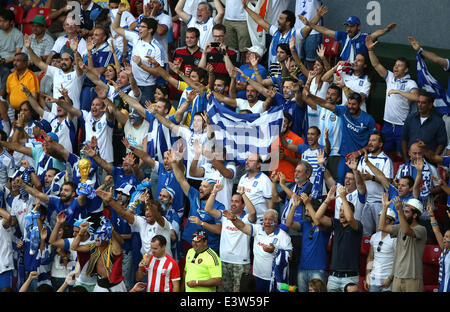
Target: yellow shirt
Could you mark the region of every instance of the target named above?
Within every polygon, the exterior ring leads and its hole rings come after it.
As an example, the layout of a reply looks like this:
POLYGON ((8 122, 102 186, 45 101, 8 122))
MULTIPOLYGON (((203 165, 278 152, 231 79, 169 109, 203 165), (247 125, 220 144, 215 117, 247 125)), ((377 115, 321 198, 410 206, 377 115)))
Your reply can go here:
POLYGON ((12 107, 17 110, 20 108, 21 103, 28 100, 26 93, 22 92, 22 88, 21 84, 23 84, 28 88, 31 93, 39 93, 39 81, 37 76, 30 70, 28 68, 19 80, 17 73, 15 71, 8 76, 6 84, 6 91, 9 96, 9 102, 12 107))
POLYGON ((208 280, 212 278, 222 278, 222 266, 221 261, 217 254, 210 248, 200 253, 195 257, 195 252, 192 247, 188 252, 186 256, 186 261, 185 270, 186 274, 185 281, 185 288, 186 292, 216 292, 216 287, 203 287, 199 286, 191 288, 187 284, 187 282, 193 280, 195 281, 200 280, 198 281, 208 280))

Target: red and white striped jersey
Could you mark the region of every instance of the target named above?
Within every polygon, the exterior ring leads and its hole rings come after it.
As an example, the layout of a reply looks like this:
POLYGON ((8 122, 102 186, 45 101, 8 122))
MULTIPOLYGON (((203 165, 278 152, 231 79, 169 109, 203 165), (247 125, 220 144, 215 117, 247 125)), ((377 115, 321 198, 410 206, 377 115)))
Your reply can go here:
POLYGON ((146 268, 147 272, 147 292, 173 292, 173 281, 180 280, 180 272, 179 267, 177 263, 170 255, 166 254, 163 258, 157 258, 152 255, 146 268))

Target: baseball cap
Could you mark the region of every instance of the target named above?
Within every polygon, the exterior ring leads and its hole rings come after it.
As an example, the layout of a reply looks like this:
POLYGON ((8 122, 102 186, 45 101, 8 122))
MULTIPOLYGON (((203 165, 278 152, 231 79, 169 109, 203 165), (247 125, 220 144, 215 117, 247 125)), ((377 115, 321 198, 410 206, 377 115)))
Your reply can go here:
POLYGON ((135 186, 132 185, 127 183, 122 183, 119 188, 116 189, 116 192, 121 192, 126 195, 130 196, 134 193, 136 189, 135 186))
POLYGON ((194 232, 192 240, 195 241, 206 240, 208 239, 208 233, 207 235, 206 231, 202 230, 198 230, 194 232))
POLYGON ((405 205, 408 205, 418 210, 422 215, 423 211, 423 204, 419 200, 414 198, 410 198, 406 203, 405 205))
POLYGON ((44 16, 42 15, 37 15, 29 22, 32 23, 36 23, 41 25, 44 26, 46 25, 46 20, 44 16))
POLYGON ((345 21, 344 25, 354 26, 355 25, 360 25, 361 23, 358 17, 354 16, 351 16, 345 21))
POLYGON ((247 51, 256 53, 257 54, 261 57, 263 56, 264 52, 263 48, 259 46, 253 46, 249 48, 246 48, 247 51))
POLYGON ((59 142, 59 138, 57 134, 53 132, 49 132, 48 135, 53 141, 59 142))
POLYGON ((34 125, 45 131, 47 133, 51 132, 52 130, 50 124, 45 120, 35 120, 34 123, 34 125))

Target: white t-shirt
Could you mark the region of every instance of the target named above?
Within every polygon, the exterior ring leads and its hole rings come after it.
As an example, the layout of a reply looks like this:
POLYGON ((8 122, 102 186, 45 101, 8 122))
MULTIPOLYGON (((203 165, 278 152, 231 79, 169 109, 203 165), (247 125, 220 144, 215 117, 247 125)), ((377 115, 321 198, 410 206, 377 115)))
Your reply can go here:
MULTIPOLYGON (((329 83, 327 82, 322 82, 321 88, 318 90, 320 82, 318 83, 317 84, 316 79, 313 79, 311 83, 310 90, 311 94, 323 99, 326 99, 327 89, 328 91, 329 83)), ((318 128, 319 122, 319 109, 315 110, 308 105, 307 109, 308 119, 308 123, 309 127, 313 126, 317 126, 318 128)), ((319 108, 318 104, 316 108, 319 108)))
MULTIPOLYGON (((294 27, 298 29, 302 29, 305 25, 302 23, 298 17, 298 15, 303 15, 309 21, 311 21, 316 15, 316 9, 319 9, 322 3, 320 0, 305 0, 301 1, 296 1, 295 8, 295 10, 296 22, 294 27)), ((312 30, 310 34, 311 35, 318 34, 318 32, 314 30, 312 30)), ((319 21, 318 25, 322 25, 322 21, 319 21)))
POLYGON ((277 25, 277 20, 280 15, 284 10, 288 9, 290 0, 278 0, 276 1, 272 0, 272 7, 268 10, 266 18, 266 20, 269 24, 273 25, 277 25))
POLYGON ((330 156, 335 156, 339 155, 339 150, 341 143, 341 126, 342 120, 330 110, 323 108, 318 106, 319 116, 319 122, 318 127, 322 134, 319 139, 319 145, 326 146, 324 136, 325 129, 328 129, 328 134, 331 147, 330 156))
MULTIPOLYGON (((222 221, 222 229, 220 239, 220 257, 223 262, 235 264, 246 264, 250 263, 250 236, 245 234, 234 226, 233 222, 222 216, 221 223, 222 221)), ((245 213, 239 217, 244 224, 251 224, 248 218, 248 214, 245 213)))
MULTIPOLYGON (((367 100, 368 97, 370 92, 371 84, 369 80, 367 75, 357 76, 353 74, 349 75, 344 72, 340 73, 344 81, 346 86, 350 89, 360 94, 364 95, 367 100)), ((347 99, 344 91, 342 91, 342 102, 344 105, 347 101, 347 99)), ((366 102, 365 99, 362 103, 361 108, 363 111, 367 111, 366 108, 366 102)))
MULTIPOLYGON (((57 53, 60 54, 62 49, 66 44, 68 40, 68 35, 64 35, 57 38, 51 50, 51 52, 57 53)), ((80 56, 84 56, 87 52, 86 43, 85 39, 81 38, 78 38, 79 41, 78 45, 77 50, 80 55, 80 56)))
POLYGON ((52 113, 53 112, 44 111, 43 118, 49 122, 51 126, 53 132, 58 135, 58 143, 60 144, 67 150, 71 153, 73 149, 72 145, 71 134, 75 139, 75 130, 76 132, 75 126, 68 116, 64 120, 64 121, 60 123, 56 114, 52 113))
POLYGON ((162 13, 153 18, 157 20, 158 24, 163 25, 167 27, 167 32, 163 35, 162 36, 156 33, 155 34, 153 38, 159 42, 162 49, 162 61, 167 65, 169 60, 168 55, 168 38, 170 31, 172 27, 172 20, 170 16, 164 13, 162 13))
POLYGON ((271 280, 272 264, 273 260, 276 254, 276 250, 279 249, 292 250, 292 245, 290 236, 284 231, 279 228, 274 232, 269 235, 264 231, 264 227, 259 224, 250 224, 252 231, 251 236, 255 237, 254 238, 253 249, 254 258, 253 265, 253 275, 257 277, 266 280, 271 280), (269 247, 271 243, 275 246, 275 251, 272 253, 268 253, 263 250, 263 246, 269 247))
POLYGON ((416 82, 410 78, 410 75, 406 75, 406 76, 400 79, 395 78, 393 72, 389 71, 388 70, 385 79, 387 85, 386 90, 385 101, 384 120, 392 124, 397 125, 403 125, 405 120, 408 115, 410 111, 410 105, 413 103, 399 94, 391 94, 391 96, 388 96, 389 91, 393 89, 398 90, 405 92, 410 92, 411 90, 418 89, 416 82))
POLYGON ((215 26, 214 19, 212 16, 207 20, 200 24, 197 20, 196 13, 194 13, 189 20, 187 24, 187 27, 194 27, 198 29, 200 33, 200 37, 198 45, 203 50, 208 42, 213 42, 212 29, 215 26))
MULTIPOLYGON (((362 211, 363 211, 366 200, 367 194, 367 190, 364 195, 360 194, 356 188, 353 192, 346 195, 347 201, 352 203, 353 204, 355 208, 354 213, 354 218, 358 221, 362 220, 361 219, 362 211)), ((338 193, 336 191, 335 210, 335 218, 339 220, 339 215, 342 204, 342 201, 338 193)))
MULTIPOLYGON (((72 71, 68 73, 64 73, 61 69, 50 65, 48 65, 46 75, 53 77, 53 98, 57 99, 62 96, 59 90, 62 84, 64 88, 68 90, 68 94, 73 103, 73 107, 79 110, 80 108, 80 95, 84 79, 84 75, 78 77, 76 70, 72 71)), ((56 115, 57 113, 57 105, 53 105, 51 112, 56 115)))
POLYGON ((233 179, 236 172, 236 167, 233 162, 229 162, 224 166, 228 169, 233 171, 233 178, 229 179, 222 176, 222 175, 218 170, 214 169, 210 162, 207 162, 201 166, 204 170, 204 178, 211 179, 215 180, 216 182, 221 184, 224 186, 222 190, 217 193, 216 197, 216 201, 217 201, 224 205, 225 209, 229 209, 231 201, 233 185, 233 179))
POLYGON ((94 136, 96 136, 98 143, 98 150, 101 158, 102 158, 109 163, 113 163, 114 157, 112 139, 114 123, 109 122, 107 119, 107 115, 105 112, 100 119, 96 120, 92 117, 92 113, 81 109, 82 116, 81 117, 85 124, 86 140, 89 141, 94 136))
MULTIPOLYGON (((368 157, 371 163, 377 168, 382 171, 386 178, 391 179, 393 178, 393 164, 391 159, 383 152, 378 155, 373 157, 372 153, 368 154, 368 157)), ((384 188, 380 183, 366 179, 365 183, 367 192, 367 202, 373 203, 374 202, 381 202, 381 198, 384 192, 384 188)), ((359 162, 357 167, 358 171, 365 172, 374 175, 365 162, 363 156, 359 162)))
MULTIPOLYGON (((132 57, 136 55, 140 57, 143 64, 148 66, 153 67, 149 62, 146 56, 150 56, 158 62, 162 66, 164 65, 162 61, 162 49, 158 41, 153 39, 149 42, 144 41, 140 39, 138 34, 132 31, 125 30, 125 38, 131 43, 133 47, 132 52, 132 57)), ((138 86, 148 86, 155 85, 156 78, 152 75, 142 69, 131 59, 132 71, 133 75, 136 81, 138 86)))
POLYGON ((131 230, 134 232, 139 232, 142 243, 141 248, 141 253, 142 255, 146 253, 151 253, 150 247, 151 239, 156 235, 161 235, 165 237, 167 242, 166 247, 166 252, 172 257, 171 248, 171 228, 170 224, 164 216, 164 227, 162 227, 155 221, 153 225, 147 223, 145 217, 141 216, 135 216, 134 224, 131 225, 131 230))
POLYGON ((227 0, 226 3, 225 13, 224 18, 225 20, 238 21, 246 21, 246 12, 243 8, 241 0, 227 0))
POLYGON ((248 177, 248 173, 242 176, 237 186, 243 186, 245 190, 247 196, 254 206, 256 211, 257 217, 257 223, 262 225, 263 215, 268 208, 266 200, 271 200, 272 196, 272 183, 268 176, 262 172, 259 172, 255 177, 251 178, 248 177))
POLYGON ((247 99, 237 98, 236 99, 237 106, 239 110, 249 110, 253 113, 262 113, 264 112, 264 108, 263 106, 264 102, 260 100, 259 100, 252 106, 251 107, 247 99))
POLYGON ((13 177, 14 176, 15 168, 15 164, 13 156, 10 155, 5 148, 3 148, 3 152, 0 153, 0 185, 5 186, 9 179, 13 177))
POLYGON ((0 217, 0 241, 2 242, 0 245, 0 274, 14 269, 14 263, 13 254, 12 241, 13 229, 14 228, 10 227, 6 229, 2 226, 3 218, 0 217))
POLYGON ((35 202, 34 198, 30 195, 29 200, 25 201, 18 196, 14 197, 14 198, 11 205, 11 212, 10 210, 11 217, 15 217, 17 219, 20 230, 22 234, 23 235, 24 235, 25 227, 25 218, 28 213, 34 208, 34 202, 35 202))
MULTIPOLYGON (((301 49, 303 42, 304 37, 300 29, 297 29, 293 28, 285 34, 283 35, 280 34, 280 39, 278 42, 274 42, 274 37, 272 37, 272 38, 268 52, 269 59, 268 60, 268 64, 270 68, 270 64, 278 62, 277 58, 276 53, 272 53, 272 47, 274 44, 277 45, 281 43, 289 43, 291 37, 295 36, 295 47, 297 52, 301 51, 301 49)), ((272 36, 278 31, 278 24, 276 23, 274 24, 270 24, 269 29, 269 34, 272 36)))
POLYGON ((372 235, 370 239, 370 243, 373 249, 374 254, 373 265, 372 270, 370 274, 370 284, 379 286, 392 272, 393 265, 396 246, 397 238, 393 238, 388 233, 382 240, 381 237, 382 232, 379 231, 372 235), (380 241, 382 242, 380 246, 380 241), (378 253, 378 249, 380 250, 378 253))
MULTIPOLYGON (((136 20, 134 16, 129 12, 128 11, 124 11, 121 16, 120 25, 120 27, 124 29, 128 29, 131 25, 132 23, 136 22, 136 20)), ((110 28, 111 38, 113 39, 114 43, 115 50, 121 52, 118 54, 122 55, 123 47, 123 37, 116 32, 112 29, 112 25, 110 28)), ((113 24, 115 18, 118 11, 118 9, 117 9, 110 10, 111 25, 113 24)))
POLYGON ((124 127, 125 137, 127 139, 131 146, 141 150, 145 150, 145 147, 143 145, 143 141, 147 135, 149 127, 149 122, 144 119, 140 127, 136 128, 132 125, 130 121, 128 119, 124 127))
MULTIPOLYGON (((178 131, 175 135, 180 136, 186 143, 187 149, 187 155, 185 155, 187 158, 186 177, 190 179, 199 180, 204 180, 200 177, 192 177, 189 173, 189 169, 195 154, 193 146, 196 139, 198 141, 200 146, 204 146, 208 140, 206 131, 199 133, 194 132, 193 130, 187 127, 183 126, 179 126, 178 131)), ((207 159, 201 155, 198 161, 198 165, 199 167, 206 163, 207 159)))
MULTIPOLYGON (((201 0, 186 0, 183 10, 184 11, 188 14, 191 15, 196 16, 197 12, 198 5, 201 0)), ((145 4, 145 1, 149 1, 150 0, 145 0, 144 2, 145 4)))

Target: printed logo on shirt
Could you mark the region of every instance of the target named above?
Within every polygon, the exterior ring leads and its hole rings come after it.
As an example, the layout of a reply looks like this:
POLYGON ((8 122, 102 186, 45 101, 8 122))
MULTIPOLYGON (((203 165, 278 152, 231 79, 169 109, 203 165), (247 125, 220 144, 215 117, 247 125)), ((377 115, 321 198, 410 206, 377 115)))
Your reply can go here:
POLYGON ((336 121, 336 116, 335 115, 331 115, 330 118, 331 121, 334 122, 336 121))
POLYGON ((252 187, 256 187, 258 183, 258 181, 254 181, 253 185, 252 186, 252 187))
POLYGON ((359 82, 359 86, 363 86, 364 82, 364 80, 360 80, 359 82))

